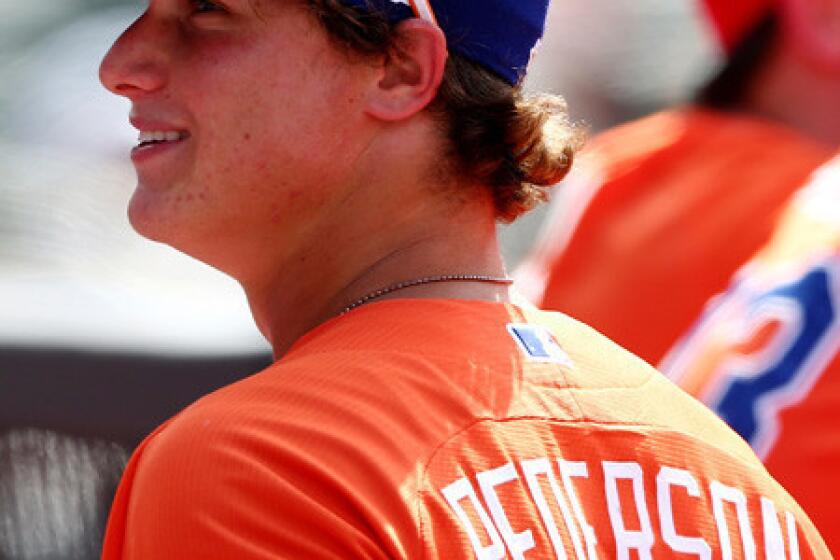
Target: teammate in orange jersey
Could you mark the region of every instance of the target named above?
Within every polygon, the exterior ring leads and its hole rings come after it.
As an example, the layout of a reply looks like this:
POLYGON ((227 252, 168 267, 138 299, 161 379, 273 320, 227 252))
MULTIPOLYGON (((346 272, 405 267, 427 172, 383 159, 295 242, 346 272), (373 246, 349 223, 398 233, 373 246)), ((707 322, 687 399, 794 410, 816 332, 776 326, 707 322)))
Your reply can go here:
MULTIPOLYGON (((693 328, 709 298, 722 291, 733 273, 772 237, 775 244, 792 236, 787 221, 774 233, 780 215, 827 150, 824 146, 840 143, 840 56, 840 36, 834 27, 840 16, 840 2, 809 3, 790 0, 782 2, 707 2, 724 46, 732 52, 732 63, 703 96, 711 106, 730 105, 739 114, 698 108, 666 112, 610 131, 594 141, 590 165, 584 165, 569 188, 576 189, 577 217, 564 223, 551 223, 536 255, 523 269, 526 285, 543 305, 564 310, 588 322, 653 363, 659 363, 680 338, 687 337, 661 365, 687 390, 714 408, 746 438, 789 491, 805 505, 835 550, 840 549, 840 519, 825 488, 839 484, 840 438, 828 428, 836 423, 837 379, 819 355, 836 352, 836 341, 821 330, 792 333, 794 328, 804 328, 798 308, 831 314, 832 296, 826 288, 813 295, 809 285, 795 289, 785 310, 761 308, 794 278, 806 279, 809 262, 780 278, 766 273, 762 258, 741 271, 727 295, 716 300, 693 328), (768 8, 776 5, 775 20, 762 20, 768 8), (748 28, 755 28, 750 39, 743 39, 748 28), (785 312, 786 322, 772 314, 785 312)), ((806 243, 796 257, 807 262, 817 252, 806 243)), ((819 199, 830 209, 839 205, 836 195, 819 199)), ((800 224, 799 235, 819 237, 800 224)), ((819 328, 831 333, 831 319, 819 328)))
POLYGON ((840 525, 834 489, 840 487, 840 156, 815 174, 812 182, 792 200, 769 244, 738 273, 726 293, 714 299, 696 325, 663 362, 663 371, 717 412, 750 442, 770 471, 805 507, 835 553, 840 550, 840 525))
POLYGON ((837 32, 838 0, 704 0, 723 47, 729 51, 729 65, 702 91, 698 105, 666 111, 610 130, 594 140, 567 185, 569 203, 554 210, 535 249, 516 275, 523 292, 545 309, 559 309, 591 325, 654 365, 698 317, 708 299, 725 288, 733 273, 767 241, 785 203, 819 165, 826 161, 840 142, 840 36, 837 32))
POLYGON ((216 266, 243 283, 258 324, 279 357, 269 369, 200 400, 158 429, 135 452, 114 501, 103 554, 104 559, 340 559, 663 558, 682 553, 710 557, 830 558, 823 542, 803 511, 766 472, 748 446, 712 414, 644 364, 589 329, 560 314, 544 313, 511 303, 495 236, 496 220, 516 218, 567 172, 576 135, 563 118, 562 104, 549 97, 523 100, 518 85, 544 26, 545 0, 460 0, 406 1, 152 0, 144 15, 119 39, 101 65, 105 86, 132 101, 132 121, 142 132, 133 156, 139 180, 129 213, 136 230, 216 266))

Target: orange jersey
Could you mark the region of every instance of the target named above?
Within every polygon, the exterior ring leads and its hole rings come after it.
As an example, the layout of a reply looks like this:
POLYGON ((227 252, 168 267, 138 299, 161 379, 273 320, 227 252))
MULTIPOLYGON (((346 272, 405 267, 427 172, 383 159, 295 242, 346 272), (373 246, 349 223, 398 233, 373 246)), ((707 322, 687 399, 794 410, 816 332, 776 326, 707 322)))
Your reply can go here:
POLYGON ((817 172, 812 183, 795 196, 771 242, 737 274, 728 292, 714 299, 695 327, 663 362, 663 370, 721 415, 749 441, 775 477, 799 500, 819 527, 833 552, 840 551, 840 516, 837 511, 837 490, 840 486, 840 156, 835 163, 817 172))
POLYGON ((724 290, 734 272, 768 240, 782 208, 792 194, 803 185, 810 173, 831 156, 831 151, 790 130, 758 119, 698 110, 680 110, 661 113, 609 131, 595 140, 567 186, 569 200, 547 224, 546 232, 536 250, 517 275, 524 292, 541 308, 560 310, 592 326, 650 363, 657 363, 700 314, 709 297, 724 290))
POLYGON ((300 340, 280 361, 263 372, 201 399, 152 434, 133 455, 113 504, 103 559, 459 559, 732 558, 823 559, 831 557, 810 521, 784 490, 772 480, 748 446, 708 410, 641 361, 588 328, 564 316, 497 303, 438 300, 394 300, 366 305, 323 325, 300 340))

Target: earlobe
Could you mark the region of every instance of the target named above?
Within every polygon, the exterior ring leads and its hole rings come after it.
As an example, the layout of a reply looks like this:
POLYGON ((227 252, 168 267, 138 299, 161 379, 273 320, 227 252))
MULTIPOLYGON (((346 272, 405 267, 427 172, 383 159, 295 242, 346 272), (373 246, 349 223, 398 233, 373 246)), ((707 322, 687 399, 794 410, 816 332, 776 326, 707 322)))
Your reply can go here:
POLYGON ((443 78, 447 57, 446 40, 441 30, 433 24, 417 19, 412 19, 399 24, 394 46, 386 56, 377 82, 373 86, 366 107, 366 112, 372 117, 386 121, 398 121, 408 118, 421 111, 433 101, 443 78))

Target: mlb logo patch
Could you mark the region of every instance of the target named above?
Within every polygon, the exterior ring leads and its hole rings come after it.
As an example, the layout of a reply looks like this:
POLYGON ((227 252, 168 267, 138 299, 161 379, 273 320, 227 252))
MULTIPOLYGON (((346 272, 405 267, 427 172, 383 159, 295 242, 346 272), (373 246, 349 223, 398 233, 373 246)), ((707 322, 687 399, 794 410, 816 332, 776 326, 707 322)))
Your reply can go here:
POLYGON ((539 325, 523 324, 508 324, 506 328, 521 350, 533 361, 547 363, 553 363, 573 368, 573 363, 568 355, 560 346, 553 334, 547 329, 539 325))

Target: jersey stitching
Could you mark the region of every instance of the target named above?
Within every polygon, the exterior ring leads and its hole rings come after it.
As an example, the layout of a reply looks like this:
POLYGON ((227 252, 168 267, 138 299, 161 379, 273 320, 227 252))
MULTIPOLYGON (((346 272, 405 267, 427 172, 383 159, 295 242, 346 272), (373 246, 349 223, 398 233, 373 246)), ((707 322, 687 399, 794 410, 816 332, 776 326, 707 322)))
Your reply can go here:
MULTIPOLYGON (((326 350, 318 352, 314 352, 286 361, 279 361, 259 373, 275 373, 278 369, 282 370, 288 367, 300 367, 298 363, 306 360, 311 356, 328 354, 339 355, 345 354, 356 355, 362 353, 365 358, 375 355, 379 355, 417 359, 425 361, 425 358, 433 358, 439 362, 445 362, 445 365, 462 365, 466 361, 462 358, 454 358, 450 355, 429 353, 420 354, 412 351, 394 350, 368 350, 345 349, 341 350, 326 350)), ((563 390, 603 391, 633 389, 637 389, 651 382, 654 377, 654 373, 648 372, 647 376, 637 384, 620 385, 588 388, 575 385, 562 386, 557 388, 563 390)), ((568 384, 567 366, 556 364, 546 364, 547 367, 554 366, 562 374, 564 383, 568 384)), ((487 366, 497 370, 491 363, 484 361, 487 366)), ((367 369, 364 365, 352 366, 362 369, 367 369)), ((652 366, 644 366, 648 369, 652 366)), ((576 400, 576 404, 581 407, 576 400)))

